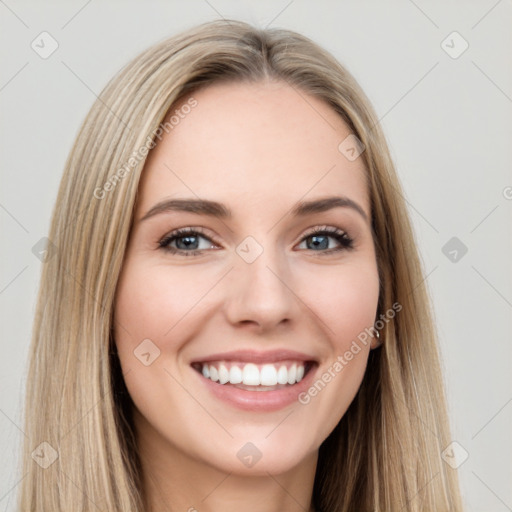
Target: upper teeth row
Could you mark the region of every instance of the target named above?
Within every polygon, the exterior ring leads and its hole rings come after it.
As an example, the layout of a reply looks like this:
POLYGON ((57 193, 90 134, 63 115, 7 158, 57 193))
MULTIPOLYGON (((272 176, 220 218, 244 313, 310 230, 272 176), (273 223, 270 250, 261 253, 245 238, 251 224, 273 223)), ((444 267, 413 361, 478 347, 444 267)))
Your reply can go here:
POLYGON ((256 365, 252 363, 247 363, 242 368, 238 365, 234 364, 229 368, 223 363, 217 365, 204 363, 202 366, 202 372, 203 376, 221 384, 229 383, 234 384, 255 385, 272 386, 278 384, 294 384, 301 381, 304 375, 305 367, 303 363, 294 363, 288 368, 285 364, 276 366, 272 364, 265 364, 260 368, 256 365))

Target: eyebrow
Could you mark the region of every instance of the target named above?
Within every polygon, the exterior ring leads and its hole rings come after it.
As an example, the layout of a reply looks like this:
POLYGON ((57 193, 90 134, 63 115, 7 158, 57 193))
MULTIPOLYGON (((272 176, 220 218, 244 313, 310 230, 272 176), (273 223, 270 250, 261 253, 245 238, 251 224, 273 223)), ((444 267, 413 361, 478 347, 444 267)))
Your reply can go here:
MULTIPOLYGON (((152 207, 139 221, 145 220, 158 214, 174 211, 179 211, 205 215, 221 219, 228 219, 232 218, 232 214, 231 210, 221 203, 214 201, 202 199, 195 199, 182 198, 163 200, 152 207)), ((365 221, 368 221, 368 216, 362 207, 356 202, 346 197, 340 196, 333 196, 309 201, 303 201, 296 204, 291 211, 292 216, 300 217, 312 214, 324 212, 338 207, 349 208, 355 211, 362 216, 365 221)))

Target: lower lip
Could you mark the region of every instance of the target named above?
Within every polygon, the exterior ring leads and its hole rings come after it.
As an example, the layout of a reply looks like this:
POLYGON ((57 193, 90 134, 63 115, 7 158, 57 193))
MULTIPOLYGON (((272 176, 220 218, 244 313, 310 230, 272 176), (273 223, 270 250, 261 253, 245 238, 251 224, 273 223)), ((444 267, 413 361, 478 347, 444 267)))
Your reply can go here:
POLYGON ((240 389, 228 384, 222 384, 213 381, 205 377, 193 368, 192 369, 197 376, 215 397, 237 408, 249 411, 264 412, 269 412, 279 410, 292 404, 298 401, 298 395, 303 392, 309 387, 317 367, 315 363, 300 382, 281 389, 277 389, 272 391, 252 391, 240 389))

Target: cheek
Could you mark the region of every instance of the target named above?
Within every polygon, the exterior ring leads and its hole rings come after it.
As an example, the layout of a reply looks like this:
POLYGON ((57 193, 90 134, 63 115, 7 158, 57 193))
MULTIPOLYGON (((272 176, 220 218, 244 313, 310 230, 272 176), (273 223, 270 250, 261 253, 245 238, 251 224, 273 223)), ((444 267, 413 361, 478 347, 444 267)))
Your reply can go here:
POLYGON ((371 339, 368 329, 373 326, 376 318, 379 289, 379 280, 377 267, 370 258, 366 264, 348 265, 323 278, 317 274, 317 286, 310 295, 312 308, 320 320, 329 343, 329 355, 320 368, 310 388, 299 397, 299 402, 307 409, 314 411, 314 416, 325 420, 317 424, 317 438, 324 439, 334 428, 344 414, 356 395, 365 374, 371 339))
POLYGON ((370 261, 367 265, 348 265, 338 269, 334 272, 316 273, 315 281, 318 286, 310 287, 311 305, 317 314, 323 321, 333 345, 337 352, 347 350, 347 346, 362 332, 373 325, 376 317, 379 292, 379 279, 376 265, 370 261))
POLYGON ((209 272, 199 273, 188 268, 170 269, 133 258, 127 260, 119 281, 115 302, 115 341, 126 384, 133 400, 142 411, 148 408, 148 395, 158 406, 159 400, 163 400, 165 384, 171 377, 165 370, 180 379, 184 370, 179 363, 182 350, 201 328, 201 323, 194 320, 201 314, 202 300, 220 277, 209 272))
POLYGON ((139 265, 135 262, 126 266, 121 277, 116 298, 115 314, 116 318, 116 329, 119 333, 118 344, 129 344, 133 345, 132 349, 145 338, 153 339, 160 346, 164 339, 169 339, 171 331, 179 330, 179 324, 187 315, 198 301, 212 285, 211 279, 198 279, 197 274, 189 277, 187 270, 170 272, 160 266, 139 265))
POLYGON ((165 333, 172 328, 181 311, 178 291, 176 287, 166 286, 165 280, 154 268, 139 265, 133 260, 128 260, 121 274, 115 300, 115 341, 126 383, 133 400, 137 403, 144 398, 145 391, 158 389, 156 368, 160 367, 167 354, 162 343, 165 333))
POLYGON ((115 302, 115 340, 126 386, 136 408, 154 426, 159 424, 163 404, 170 409, 182 407, 187 403, 172 377, 176 374, 173 361, 179 351, 181 341, 173 341, 185 339, 180 329, 187 321, 182 321, 198 298, 202 287, 185 287, 181 281, 177 281, 177 273, 170 274, 158 266, 138 261, 134 258, 125 263, 119 282, 115 302), (169 389, 174 390, 169 395, 169 389))

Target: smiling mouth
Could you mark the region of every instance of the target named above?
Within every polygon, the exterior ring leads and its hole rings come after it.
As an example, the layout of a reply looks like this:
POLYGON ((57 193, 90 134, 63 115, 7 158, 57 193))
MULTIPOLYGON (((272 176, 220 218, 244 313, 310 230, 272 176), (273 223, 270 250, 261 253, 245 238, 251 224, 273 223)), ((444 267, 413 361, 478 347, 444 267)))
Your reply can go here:
POLYGON ((273 363, 259 364, 231 361, 214 361, 193 363, 192 367, 205 378, 219 384, 249 391, 272 391, 291 387, 302 381, 316 363, 312 361, 297 361, 289 360, 273 363))

